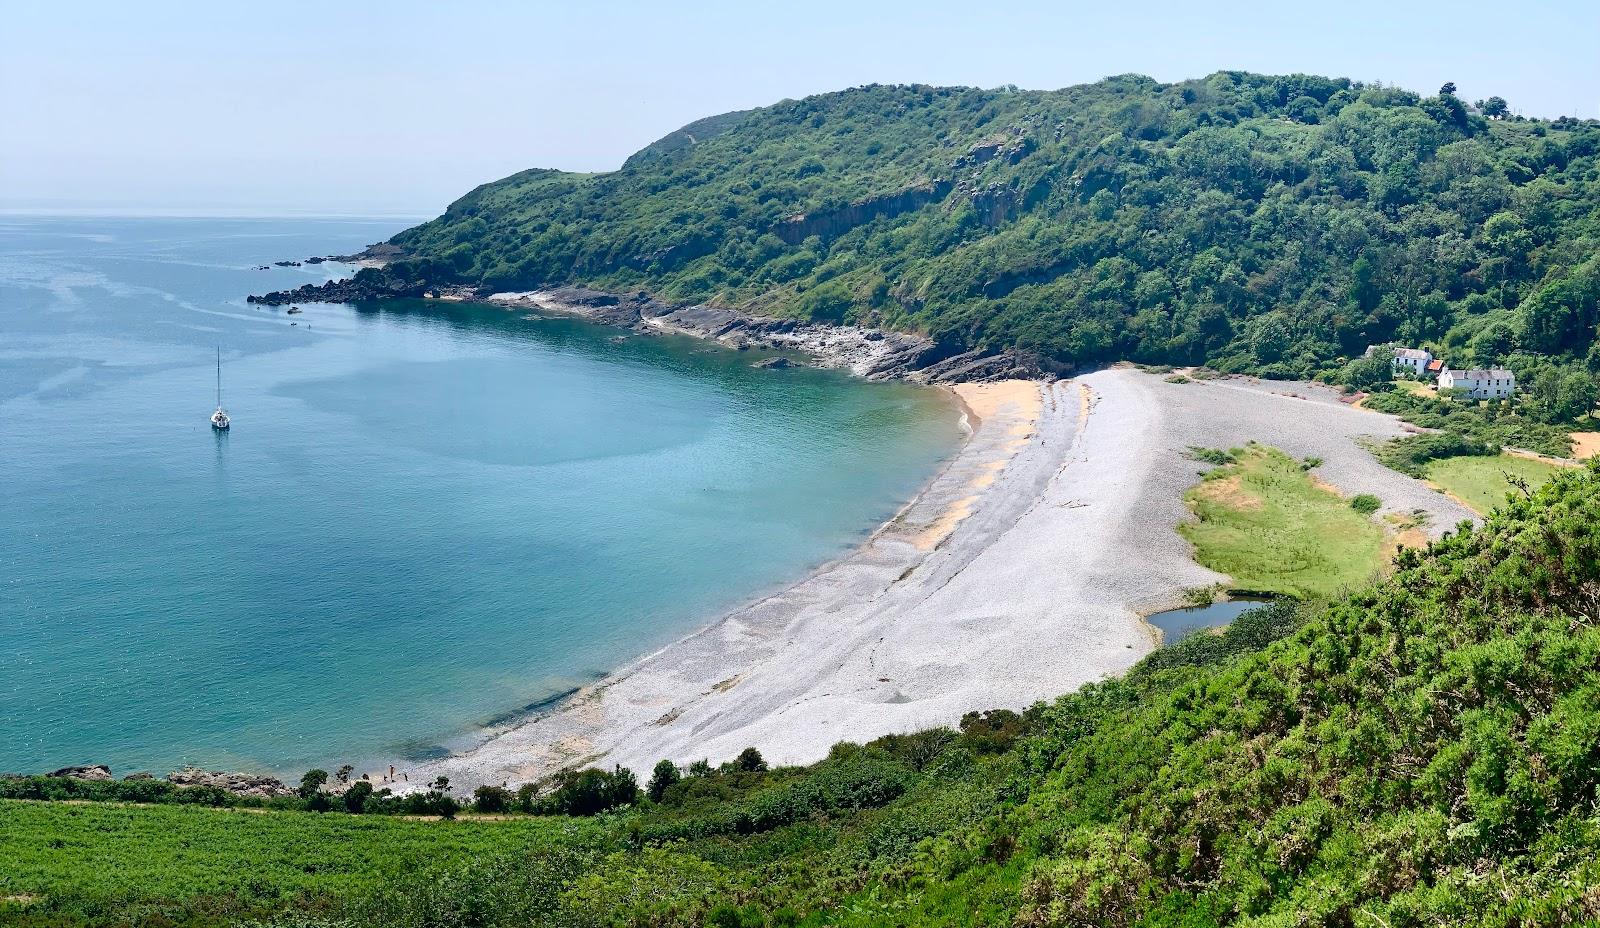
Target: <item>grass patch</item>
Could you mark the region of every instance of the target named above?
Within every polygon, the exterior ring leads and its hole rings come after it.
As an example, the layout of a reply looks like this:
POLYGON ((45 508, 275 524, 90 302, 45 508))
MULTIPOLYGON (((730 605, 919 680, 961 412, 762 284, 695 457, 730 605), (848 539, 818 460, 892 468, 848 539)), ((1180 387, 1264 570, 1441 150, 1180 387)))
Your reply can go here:
POLYGON ((1505 504, 1507 495, 1518 491, 1512 480, 1524 481, 1529 490, 1535 490, 1566 468, 1530 458, 1503 453, 1496 456, 1470 456, 1450 457, 1429 461, 1424 470, 1426 478, 1438 488, 1450 494, 1482 516, 1505 504))
POLYGON ((1198 563, 1231 577, 1238 587, 1305 598, 1319 598, 1365 582, 1384 567, 1385 530, 1333 492, 1318 485, 1296 460, 1277 450, 1253 444, 1235 453, 1236 463, 1215 470, 1185 497, 1198 520, 1179 526, 1179 531, 1195 546, 1198 563))
MULTIPOLYGON (((320 899, 352 899, 422 871, 559 843, 582 844, 595 825, 566 819, 522 819, 493 822, 416 821, 394 817, 96 803, 0 801, 0 897, 32 897, 22 909, 49 913, 63 922, 93 921, 98 914, 155 905, 189 911, 166 914, 179 924, 207 911, 270 912, 320 899)), ((0 905, 0 922, 6 921, 5 905, 0 905)))
POLYGON ((1194 446, 1189 446, 1186 455, 1193 460, 1220 466, 1234 463, 1238 453, 1238 449, 1227 450, 1194 446))

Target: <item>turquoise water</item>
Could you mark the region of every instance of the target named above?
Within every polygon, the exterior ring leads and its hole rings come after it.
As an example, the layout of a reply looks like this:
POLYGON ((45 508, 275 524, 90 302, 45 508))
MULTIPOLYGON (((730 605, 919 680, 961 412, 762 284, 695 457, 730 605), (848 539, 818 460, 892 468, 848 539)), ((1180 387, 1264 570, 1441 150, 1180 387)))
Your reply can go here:
POLYGON ((485 722, 567 690, 681 636, 715 615, 847 551, 918 489, 959 441, 954 408, 942 393, 808 369, 752 370, 753 357, 685 339, 631 337, 571 320, 528 321, 498 309, 399 302, 360 307, 309 305, 302 316, 244 303, 246 294, 329 278, 344 268, 253 269, 272 260, 351 251, 394 233, 404 223, 336 220, 0 219, 0 769, 33 771, 89 761, 160 773, 182 764, 292 772, 317 764, 429 753, 461 742, 485 722), (208 426, 218 344, 233 432, 218 436, 208 426))

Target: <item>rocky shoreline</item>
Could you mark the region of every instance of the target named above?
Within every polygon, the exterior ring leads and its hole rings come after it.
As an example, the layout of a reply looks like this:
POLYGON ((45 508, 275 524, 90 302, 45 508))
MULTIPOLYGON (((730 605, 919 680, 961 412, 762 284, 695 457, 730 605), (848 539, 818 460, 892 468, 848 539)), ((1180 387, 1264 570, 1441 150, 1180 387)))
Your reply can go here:
MULTIPOLYGON (((243 797, 268 799, 297 796, 297 791, 278 779, 266 776, 220 771, 208 771, 195 767, 186 767, 165 776, 164 780, 178 787, 211 787, 243 797)), ((55 778, 71 779, 89 782, 110 782, 115 780, 110 767, 104 764, 89 764, 58 769, 44 776, 55 778)), ((121 779, 126 781, 153 780, 155 775, 148 773, 133 773, 121 779)))
MULTIPOLYGON (((669 304, 642 292, 618 294, 577 286, 518 292, 491 292, 474 287, 444 286, 396 275, 392 270, 248 297, 250 303, 269 305, 312 302, 354 302, 400 298, 429 298, 569 315, 646 334, 679 334, 714 340, 736 349, 765 348, 801 352, 817 366, 844 369, 870 380, 900 380, 931 384, 1001 381, 1011 379, 1050 379, 1071 374, 1071 370, 1034 354, 1017 350, 985 351, 939 342, 925 336, 864 327, 835 325, 758 315, 702 304, 669 304)), ((370 249, 352 258, 362 261, 385 260, 370 249)))

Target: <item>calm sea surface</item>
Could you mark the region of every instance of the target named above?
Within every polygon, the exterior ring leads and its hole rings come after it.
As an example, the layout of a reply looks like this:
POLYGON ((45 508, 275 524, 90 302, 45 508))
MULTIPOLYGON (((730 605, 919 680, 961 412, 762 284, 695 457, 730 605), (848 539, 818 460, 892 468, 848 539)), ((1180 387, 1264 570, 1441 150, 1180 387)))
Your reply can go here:
POLYGON ((310 765, 429 753, 461 742, 488 721, 584 683, 849 549, 915 492, 957 445, 956 411, 941 393, 907 386, 866 384, 829 371, 751 369, 752 356, 680 339, 632 337, 570 320, 529 321, 501 310, 400 301, 359 307, 309 304, 301 316, 246 304, 244 296, 348 273, 340 266, 255 270, 275 260, 353 251, 398 231, 404 221, 85 219, 0 217, 0 770, 36 771, 91 761, 161 774, 183 763, 294 773, 310 765), (218 345, 232 433, 209 429, 218 345))

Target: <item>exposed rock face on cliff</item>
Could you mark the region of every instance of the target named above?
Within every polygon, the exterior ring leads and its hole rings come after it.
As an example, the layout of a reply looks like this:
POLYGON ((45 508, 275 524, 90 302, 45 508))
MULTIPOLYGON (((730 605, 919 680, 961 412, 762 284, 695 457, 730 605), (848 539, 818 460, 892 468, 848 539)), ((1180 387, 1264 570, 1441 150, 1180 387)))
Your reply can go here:
POLYGON ((198 768, 188 767, 170 774, 165 778, 170 782, 181 787, 208 786, 218 788, 242 796, 270 799, 297 795, 296 791, 279 780, 270 777, 218 771, 206 771, 198 768))
POLYGON ((895 218, 943 198, 953 188, 949 181, 942 180, 922 183, 894 193, 865 199, 836 210, 793 216, 773 227, 772 232, 789 245, 796 245, 814 234, 826 239, 835 237, 855 227, 879 218, 895 218))

